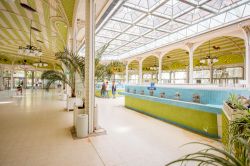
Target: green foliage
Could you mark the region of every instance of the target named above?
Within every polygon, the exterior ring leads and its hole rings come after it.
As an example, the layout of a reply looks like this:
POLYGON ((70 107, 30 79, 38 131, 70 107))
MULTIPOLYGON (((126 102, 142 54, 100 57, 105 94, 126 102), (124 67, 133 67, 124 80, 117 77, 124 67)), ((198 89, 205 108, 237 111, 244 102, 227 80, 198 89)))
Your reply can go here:
POLYGON ((61 72, 52 70, 47 70, 49 71, 44 71, 41 76, 41 79, 46 79, 48 81, 46 85, 45 86, 46 89, 49 90, 50 86, 57 81, 59 81, 68 85, 71 87, 72 91, 71 97, 75 97, 74 88, 75 88, 74 83, 71 79, 68 79, 66 74, 61 72))
MULTIPOLYGON (((62 67, 62 72, 54 71, 53 70, 45 71, 42 78, 48 80, 48 82, 46 85, 46 89, 49 89, 53 82, 60 81, 64 84, 68 84, 71 88, 71 93, 72 91, 71 97, 75 97, 76 96, 75 92, 76 88, 76 73, 78 73, 80 77, 83 84, 84 84, 85 76, 85 58, 73 52, 70 52, 70 51, 66 49, 62 52, 58 52, 55 54, 56 58, 57 59, 61 61, 66 68, 64 71, 62 67)), ((108 44, 106 44, 98 50, 97 49, 95 63, 96 69, 96 73, 98 73, 103 74, 99 71, 102 71, 102 67, 100 63, 101 57, 101 56, 108 46, 108 44)))
POLYGON ((83 83, 84 81, 85 63, 85 59, 78 54, 71 52, 66 49, 65 50, 64 52, 59 52, 55 54, 56 58, 62 62, 66 68, 66 70, 69 74, 69 76, 75 83, 75 77, 76 72, 78 73, 83 83))
MULTIPOLYGON (((224 150, 210 145, 199 143, 197 144, 201 144, 206 146, 209 147, 205 149, 194 153, 189 154, 180 159, 178 159, 174 161, 167 164, 167 166, 171 165, 175 163, 180 163, 180 165, 183 165, 191 162, 196 164, 193 165, 205 166, 209 165, 216 166, 249 166, 250 164, 250 114, 248 113, 244 115, 243 115, 239 118, 236 119, 229 124, 229 138, 228 149, 224 150)), ((235 100, 235 96, 231 94, 230 100, 231 102, 235 100)))
POLYGON ((42 79, 44 79, 48 80, 47 84, 45 85, 47 90, 52 84, 53 83, 57 81, 61 81, 64 84, 66 84, 70 86, 71 90, 71 97, 75 97, 76 95, 75 91, 76 89, 76 84, 75 86, 76 78, 76 72, 80 72, 82 68, 79 68, 83 66, 82 64, 84 64, 84 59, 82 58, 77 54, 68 51, 66 48, 64 52, 58 52, 55 54, 56 58, 57 59, 61 61, 62 63, 66 68, 66 70, 61 72, 56 71, 52 70, 46 71, 42 74, 42 79))
POLYGON ((174 161, 167 164, 165 165, 167 166, 171 165, 175 163, 180 163, 180 165, 186 165, 186 164, 191 162, 193 165, 202 166, 209 166, 207 165, 216 166, 247 166, 243 163, 232 154, 227 152, 226 151, 221 149, 207 144, 199 143, 195 142, 190 144, 198 144, 206 146, 207 148, 203 150, 193 153, 187 155, 180 159, 174 161))
POLYGON ((107 74, 106 69, 106 65, 100 63, 102 55, 109 45, 109 43, 105 45, 98 50, 97 50, 95 58, 95 77, 97 81, 103 81, 105 78, 107 74))
POLYGON ((115 73, 119 72, 123 72, 125 70, 125 66, 122 62, 118 61, 113 61, 109 63, 105 65, 106 64, 102 64, 100 63, 96 64, 96 77, 97 81, 102 81, 106 79, 110 79, 111 77, 115 75, 115 73))
POLYGON ((232 92, 229 97, 227 103, 228 101, 229 105, 230 103, 233 109, 246 110, 246 109, 239 99, 238 100, 238 96, 236 94, 232 94, 232 92))
POLYGON ((125 70, 125 66, 122 62, 118 61, 113 61, 109 63, 106 68, 107 68, 107 73, 110 77, 111 76, 117 72, 123 72, 125 70))
POLYGON ((249 164, 250 166, 250 115, 248 112, 247 114, 236 119, 230 123, 229 128, 229 141, 228 148, 231 153, 235 154, 236 158, 237 158, 243 163, 246 165, 249 164))

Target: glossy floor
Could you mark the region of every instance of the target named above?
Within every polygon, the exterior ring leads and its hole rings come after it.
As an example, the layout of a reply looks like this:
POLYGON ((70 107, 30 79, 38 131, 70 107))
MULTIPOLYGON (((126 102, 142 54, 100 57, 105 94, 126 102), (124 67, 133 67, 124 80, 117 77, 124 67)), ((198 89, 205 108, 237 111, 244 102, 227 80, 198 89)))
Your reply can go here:
POLYGON ((110 99, 103 99, 97 98, 97 102, 99 110, 99 125, 107 130, 107 134, 91 138, 74 140, 71 135, 69 130, 72 125, 73 113, 64 111, 65 101, 61 101, 57 92, 34 91, 35 92, 27 91, 25 96, 15 96, 10 99, 8 92, 0 92, 0 165, 7 166, 7 165, 18 166, 39 166, 76 165, 89 166, 103 165, 126 166, 130 165, 133 166, 160 166, 187 153, 200 149, 202 147, 194 146, 180 147, 186 143, 196 141, 219 145, 221 145, 217 142, 212 140, 184 130, 177 127, 135 112, 127 109, 123 107, 124 98, 110 99))

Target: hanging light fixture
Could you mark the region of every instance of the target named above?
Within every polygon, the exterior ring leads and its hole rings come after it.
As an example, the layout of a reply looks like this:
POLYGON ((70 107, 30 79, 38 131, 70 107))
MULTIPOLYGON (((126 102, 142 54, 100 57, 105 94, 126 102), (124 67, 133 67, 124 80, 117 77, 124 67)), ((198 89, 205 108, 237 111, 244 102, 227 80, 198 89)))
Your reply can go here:
POLYGON ((218 58, 214 56, 214 57, 211 55, 210 50, 210 39, 209 42, 209 52, 207 56, 203 58, 200 59, 200 63, 202 64, 206 64, 211 65, 217 62, 218 62, 218 58))
POLYGON ((33 66, 40 67, 47 67, 48 65, 48 63, 44 62, 41 60, 41 56, 40 55, 40 60, 37 62, 33 63, 33 66))
POLYGON ((25 60, 24 58, 22 62, 21 60, 19 67, 20 69, 24 69, 24 70, 28 69, 27 62, 26 58, 25 60))
POLYGON ((41 56, 42 54, 42 50, 37 48, 38 47, 33 46, 31 42, 32 32, 32 30, 39 32, 41 32, 40 30, 34 27, 32 27, 32 21, 31 19, 30 32, 30 44, 25 46, 19 46, 18 53, 18 54, 22 55, 33 56, 41 56))
POLYGON ((157 63, 156 59, 155 62, 154 66, 149 67, 149 69, 153 71, 157 71, 159 68, 157 64, 157 63))
POLYGON ((160 68, 156 65, 153 66, 148 69, 155 71, 159 69, 160 68))

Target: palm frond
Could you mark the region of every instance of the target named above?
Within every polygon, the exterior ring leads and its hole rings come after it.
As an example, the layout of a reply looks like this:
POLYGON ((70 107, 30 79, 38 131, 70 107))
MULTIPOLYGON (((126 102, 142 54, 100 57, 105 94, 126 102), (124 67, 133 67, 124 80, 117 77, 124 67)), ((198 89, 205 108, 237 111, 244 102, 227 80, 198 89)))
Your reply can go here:
POLYGON ((71 81, 67 79, 67 76, 65 74, 58 71, 50 70, 43 72, 41 76, 41 79, 44 79, 48 81, 46 85, 45 86, 47 90, 48 90, 53 83, 57 81, 61 81, 61 82, 66 84, 70 86, 72 89, 72 85, 73 86, 71 81))
POLYGON ((106 44, 102 47, 96 51, 95 56, 96 59, 99 60, 100 60, 102 55, 108 47, 109 45, 109 43, 106 44))
POLYGON ((190 162, 191 161, 197 163, 194 165, 199 165, 203 166, 207 165, 222 166, 245 166, 245 164, 243 163, 234 156, 234 155, 227 152, 221 149, 210 145, 197 142, 192 143, 190 144, 198 144, 206 146, 207 148, 203 150, 193 153, 187 155, 180 159, 174 161, 167 164, 165 165, 167 166, 171 165, 175 163, 180 163, 180 165, 186 164, 186 162, 190 162))

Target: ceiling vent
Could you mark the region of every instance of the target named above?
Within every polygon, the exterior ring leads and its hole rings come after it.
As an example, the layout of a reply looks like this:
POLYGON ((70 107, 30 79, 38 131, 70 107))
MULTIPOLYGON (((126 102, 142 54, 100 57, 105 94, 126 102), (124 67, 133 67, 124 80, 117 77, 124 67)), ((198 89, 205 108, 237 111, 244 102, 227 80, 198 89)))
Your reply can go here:
POLYGON ((27 0, 20 0, 20 5, 25 9, 32 12, 37 12, 35 9, 28 4, 27 0))

